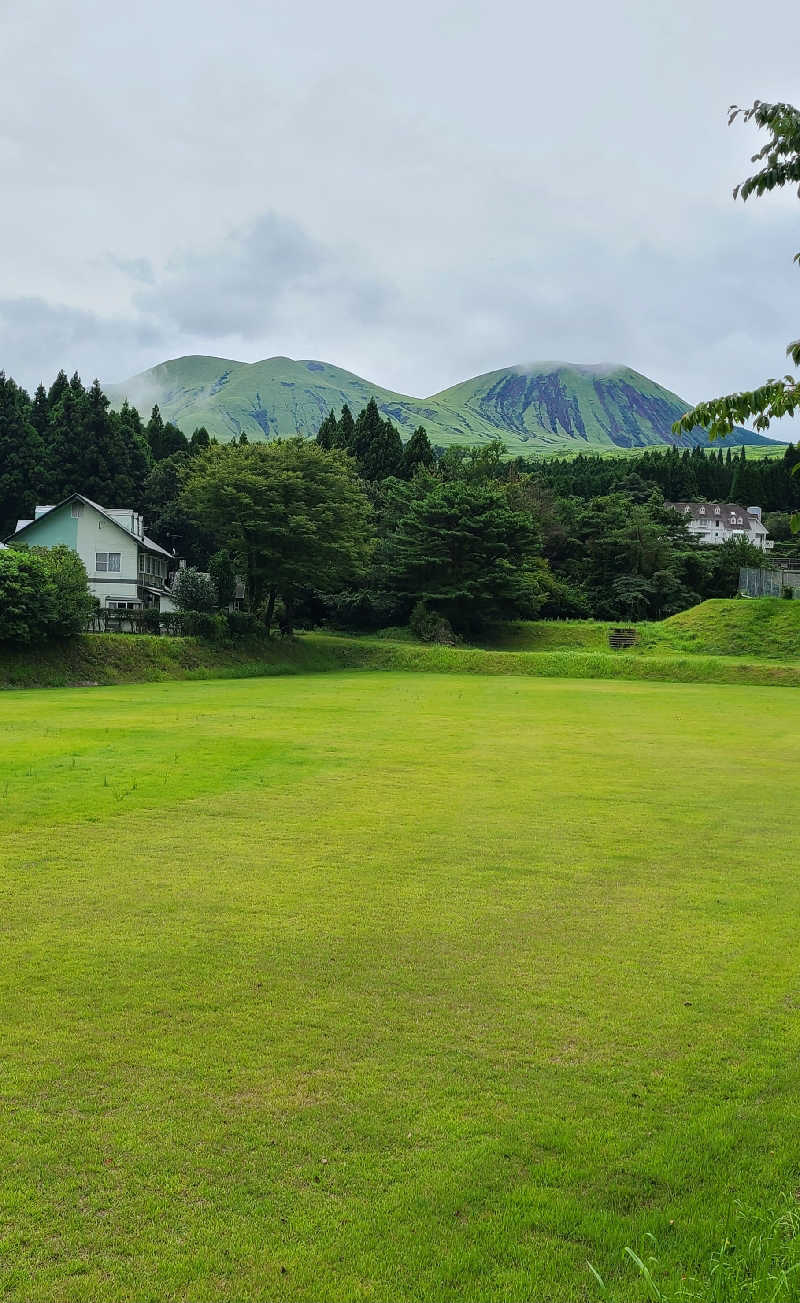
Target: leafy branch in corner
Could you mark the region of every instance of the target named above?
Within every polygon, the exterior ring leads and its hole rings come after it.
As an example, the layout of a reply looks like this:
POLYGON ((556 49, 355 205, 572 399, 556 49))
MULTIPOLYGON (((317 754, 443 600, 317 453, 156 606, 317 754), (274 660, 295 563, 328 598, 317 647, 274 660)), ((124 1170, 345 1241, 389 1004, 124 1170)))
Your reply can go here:
MULTIPOLYGON (((732 195, 745 201, 751 195, 761 196, 768 191, 797 183, 800 197, 800 110, 786 103, 769 104, 757 100, 750 108, 730 107, 729 126, 738 117, 770 132, 770 140, 751 157, 751 162, 761 164, 759 170, 735 187, 732 195)), ((704 402, 689 410, 672 426, 675 434, 687 433, 699 426, 707 429, 711 440, 729 435, 737 424, 751 419, 756 430, 766 430, 773 420, 792 415, 800 408, 800 383, 791 374, 778 379, 771 379, 752 391, 734 393, 704 402)), ((800 367, 800 338, 789 344, 786 351, 794 366, 800 367)), ((792 260, 800 265, 800 251, 792 260)))

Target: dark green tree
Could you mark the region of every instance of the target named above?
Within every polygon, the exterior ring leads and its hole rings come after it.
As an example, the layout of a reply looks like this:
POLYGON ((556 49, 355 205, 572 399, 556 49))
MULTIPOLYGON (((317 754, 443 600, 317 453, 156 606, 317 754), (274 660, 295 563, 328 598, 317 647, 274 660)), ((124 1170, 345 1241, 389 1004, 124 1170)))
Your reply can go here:
POLYGON ((37 387, 31 409, 31 421, 40 437, 44 437, 50 416, 50 405, 46 390, 41 382, 37 387))
POLYGON ((11 532, 17 519, 32 517, 40 486, 43 452, 42 441, 32 422, 30 401, 26 392, 0 371, 0 538, 11 532))
POLYGON ((188 441, 183 433, 171 422, 164 422, 157 404, 152 409, 151 416, 145 429, 146 438, 150 448, 153 461, 160 461, 176 453, 187 452, 189 447, 188 441))
POLYGON ((207 427, 201 426, 195 429, 192 434, 189 441, 189 451, 192 456, 204 450, 210 446, 211 440, 207 427))
POLYGON ((213 447, 192 462, 179 504, 191 519, 212 531, 217 547, 224 547, 243 562, 252 609, 263 612, 268 633, 278 595, 290 607, 295 591, 312 586, 330 592, 362 573, 368 555, 371 536, 368 505, 364 492, 344 457, 319 447, 315 442, 299 438, 242 446, 213 447))
POLYGON ((337 423, 334 411, 332 408, 321 424, 316 437, 317 444, 326 449, 330 449, 337 446, 337 423))
POLYGON ((407 509, 385 541, 382 556, 383 580, 392 590, 405 596, 411 604, 421 601, 432 610, 446 617, 457 631, 476 629, 493 620, 534 613, 539 591, 535 575, 540 552, 539 534, 529 513, 511 508, 501 488, 484 483, 432 481, 407 502, 407 509))
POLYGON ((216 591, 220 608, 224 609, 230 607, 235 600, 237 579, 235 566, 229 550, 223 548, 214 553, 209 560, 209 574, 216 591))
POLYGON ((337 424, 336 442, 335 446, 350 453, 354 453, 355 423, 351 410, 348 405, 344 404, 341 410, 340 418, 337 424))
POLYGON ((424 427, 419 425, 410 437, 403 448, 402 478, 412 479, 419 468, 430 469, 435 463, 435 456, 424 427))

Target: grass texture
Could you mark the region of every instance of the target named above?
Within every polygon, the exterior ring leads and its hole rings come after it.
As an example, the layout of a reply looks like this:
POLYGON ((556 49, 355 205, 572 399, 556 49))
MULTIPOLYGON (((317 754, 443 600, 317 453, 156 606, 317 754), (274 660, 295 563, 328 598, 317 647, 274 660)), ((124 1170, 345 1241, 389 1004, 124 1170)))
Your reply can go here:
POLYGON ((245 1303, 249 1300, 515 1301, 655 1298, 626 1246, 639 1256, 665 1299, 704 1274, 726 1238, 746 1252, 750 1230, 737 1231, 736 1199, 764 1211, 797 1186, 800 989, 796 922, 800 905, 800 695, 778 688, 364 671, 4 694, 0 699, 4 743, 0 802, 0 1298, 28 1303, 245 1303))

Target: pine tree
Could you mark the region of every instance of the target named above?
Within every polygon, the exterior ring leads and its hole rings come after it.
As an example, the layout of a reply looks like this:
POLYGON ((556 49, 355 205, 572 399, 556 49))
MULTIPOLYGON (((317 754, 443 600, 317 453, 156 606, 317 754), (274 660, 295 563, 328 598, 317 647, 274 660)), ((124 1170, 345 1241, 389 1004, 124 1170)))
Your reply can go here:
POLYGON ((379 481, 390 476, 400 475, 403 468, 403 446, 399 434, 391 422, 382 419, 376 401, 372 398, 356 419, 352 448, 351 450, 357 461, 363 478, 372 481, 379 481))
POLYGON ((31 421, 40 436, 44 437, 50 414, 50 405, 47 393, 41 381, 36 390, 31 410, 31 421))
POLYGON ((32 517, 39 489, 43 448, 41 439, 31 420, 31 405, 27 393, 0 371, 0 537, 12 531, 17 519, 32 517))
POLYGON ((188 451, 189 443, 184 434, 171 422, 164 423, 159 407, 155 404, 145 431, 147 440, 150 447, 153 461, 159 461, 176 453, 188 451))
POLYGON ((337 424, 336 446, 351 453, 354 451, 355 423, 349 406, 345 403, 341 410, 340 420, 337 424))
POLYGON ((419 426, 413 433, 404 447, 403 460, 403 478, 412 479, 417 470, 422 467, 431 467, 435 462, 435 455, 429 441, 426 430, 423 426, 419 426))
POLYGON ((210 446, 211 440, 208 430, 203 425, 195 429, 192 434, 189 441, 189 451, 192 456, 196 455, 210 446))
POLYGON ((316 442, 323 448, 330 449, 336 446, 337 434, 337 423, 334 411, 332 408, 320 426, 316 438, 316 442))
POLYGON ((62 368, 59 372, 56 378, 47 394, 47 399, 50 412, 60 400, 69 386, 69 382, 65 372, 62 368))

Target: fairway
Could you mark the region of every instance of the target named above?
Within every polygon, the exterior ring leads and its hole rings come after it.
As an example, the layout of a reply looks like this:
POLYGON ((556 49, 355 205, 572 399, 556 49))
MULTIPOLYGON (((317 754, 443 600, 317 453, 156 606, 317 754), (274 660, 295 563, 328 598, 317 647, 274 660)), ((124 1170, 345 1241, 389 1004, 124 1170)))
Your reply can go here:
POLYGON ((643 1250, 650 1234, 674 1279, 708 1261, 737 1201, 768 1207, 799 1185, 800 879, 800 694, 788 688, 364 672, 10 693, 0 696, 2 867, 0 871, 0 1297, 9 1300, 243 1303, 247 1300, 556 1302, 599 1297, 587 1260, 628 1300, 648 1297, 623 1248, 643 1250))

